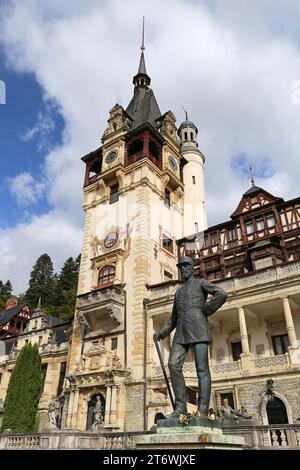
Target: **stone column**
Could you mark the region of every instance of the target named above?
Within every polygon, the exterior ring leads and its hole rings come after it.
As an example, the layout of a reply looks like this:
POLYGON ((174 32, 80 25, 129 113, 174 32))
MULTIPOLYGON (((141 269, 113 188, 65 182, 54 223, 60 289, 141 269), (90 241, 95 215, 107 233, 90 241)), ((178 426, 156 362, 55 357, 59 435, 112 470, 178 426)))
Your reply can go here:
POLYGON ((250 350, 249 345, 248 336, 246 324, 244 309, 243 307, 239 307, 239 324, 241 339, 242 346, 242 350, 244 354, 249 354, 250 350))
POLYGON ((74 392, 72 389, 69 394, 68 411, 67 410, 66 424, 66 428, 71 428, 72 419, 72 415, 74 399, 74 392))
POLYGON ((294 348, 297 347, 297 339, 291 310, 288 297, 284 297, 286 298, 283 298, 283 303, 285 318, 290 345, 294 348))
POLYGON ((116 385, 112 385, 111 388, 111 400, 110 419, 110 425, 114 427, 116 424, 116 409, 117 399, 116 401, 117 396, 116 391, 117 393, 117 387, 116 385))
POLYGON ((79 389, 75 389, 74 392, 73 397, 73 402, 71 418, 71 426, 72 428, 76 428, 77 426, 78 408, 79 402, 79 389))
POLYGON ((111 400, 111 387, 112 386, 108 385, 106 387, 106 397, 105 408, 104 427, 109 427, 110 421, 111 400))
POLYGON ((288 297, 284 297, 283 300, 283 304, 285 319, 290 346, 288 347, 290 359, 291 364, 299 364, 300 362, 300 349, 298 346, 296 333, 293 320, 292 314, 288 297))
POLYGON ((154 317, 150 316, 147 319, 147 364, 146 362, 147 368, 147 377, 151 377, 152 375, 154 363, 154 349, 153 332, 154 334, 153 325, 153 318, 154 317))
POLYGON ((249 345, 247 328, 246 323, 244 307, 242 306, 238 308, 239 325, 241 338, 242 348, 242 353, 240 357, 241 361, 242 372, 247 374, 252 367, 250 348, 249 345))

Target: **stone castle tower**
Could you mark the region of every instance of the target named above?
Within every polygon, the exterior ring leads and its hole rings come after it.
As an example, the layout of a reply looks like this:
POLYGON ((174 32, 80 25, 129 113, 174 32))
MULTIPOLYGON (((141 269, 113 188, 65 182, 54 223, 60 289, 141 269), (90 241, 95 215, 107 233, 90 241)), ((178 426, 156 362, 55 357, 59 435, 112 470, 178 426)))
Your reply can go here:
MULTIPOLYGON (((105 427, 113 429, 132 429, 131 416, 142 416, 146 401, 145 393, 145 363, 147 343, 152 339, 152 332, 146 331, 145 304, 147 297, 147 286, 177 279, 177 251, 176 240, 207 228, 205 205, 203 170, 204 157, 198 148, 197 139, 198 130, 194 123, 186 119, 177 130, 174 115, 170 110, 162 114, 150 85, 151 80, 146 70, 143 46, 138 71, 133 78, 134 90, 133 96, 126 110, 118 104, 111 109, 107 127, 102 137, 100 147, 82 158, 86 166, 84 185, 84 201, 85 221, 77 304, 70 350, 68 375, 73 378, 69 399, 67 425, 86 430, 85 418, 88 414, 89 403, 98 392, 105 407, 105 427)), ((143 429, 143 423, 138 423, 134 429, 143 429)))

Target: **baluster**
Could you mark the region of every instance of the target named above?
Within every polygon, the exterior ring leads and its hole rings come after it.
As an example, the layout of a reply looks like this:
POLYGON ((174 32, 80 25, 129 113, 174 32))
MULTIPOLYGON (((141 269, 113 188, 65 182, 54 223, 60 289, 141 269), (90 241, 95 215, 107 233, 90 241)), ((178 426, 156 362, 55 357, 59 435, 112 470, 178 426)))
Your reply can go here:
POLYGON ((270 447, 271 445, 270 435, 268 430, 262 430, 262 437, 263 447, 270 447))
POLYGON ((279 446, 277 432, 276 434, 276 430, 272 430, 270 431, 271 433, 271 438, 272 446, 276 447, 279 446))
POLYGON ((280 431, 281 433, 281 441, 282 439, 281 446, 283 447, 287 447, 287 441, 285 431, 284 429, 280 431))
POLYGON ((297 446, 300 447, 300 430, 296 430, 295 435, 296 433, 296 436, 297 446))

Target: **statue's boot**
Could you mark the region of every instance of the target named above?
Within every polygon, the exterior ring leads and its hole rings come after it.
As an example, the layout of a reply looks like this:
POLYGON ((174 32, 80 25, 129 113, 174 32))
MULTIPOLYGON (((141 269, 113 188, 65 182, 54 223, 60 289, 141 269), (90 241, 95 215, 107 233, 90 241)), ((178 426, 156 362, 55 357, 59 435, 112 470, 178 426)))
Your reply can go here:
POLYGON ((179 410, 181 409, 176 409, 170 414, 165 416, 165 419, 171 419, 178 418, 180 414, 187 414, 187 409, 179 410))

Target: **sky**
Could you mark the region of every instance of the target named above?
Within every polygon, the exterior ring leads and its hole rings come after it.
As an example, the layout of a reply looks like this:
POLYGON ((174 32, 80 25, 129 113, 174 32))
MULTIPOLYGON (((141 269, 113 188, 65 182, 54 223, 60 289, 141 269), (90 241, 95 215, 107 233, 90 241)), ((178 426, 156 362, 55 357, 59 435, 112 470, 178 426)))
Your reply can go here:
POLYGON ((228 220, 240 201, 242 194, 251 186, 248 165, 252 165, 256 185, 286 200, 299 197, 300 145, 300 2, 296 0, 150 0, 22 0, 0 0, 0 176, 0 280, 10 279, 17 294, 26 290, 31 268, 38 257, 46 251, 51 257, 57 272, 69 256, 77 256, 81 249, 84 218, 82 207, 83 163, 80 158, 99 146, 111 108, 117 103, 126 108, 133 94, 132 77, 137 73, 140 54, 142 16, 146 17, 145 36, 145 55, 147 71, 152 80, 151 84, 162 113, 171 110, 177 118, 177 126, 184 120, 183 106, 199 129, 198 144, 205 157, 205 186, 209 226, 228 220))

